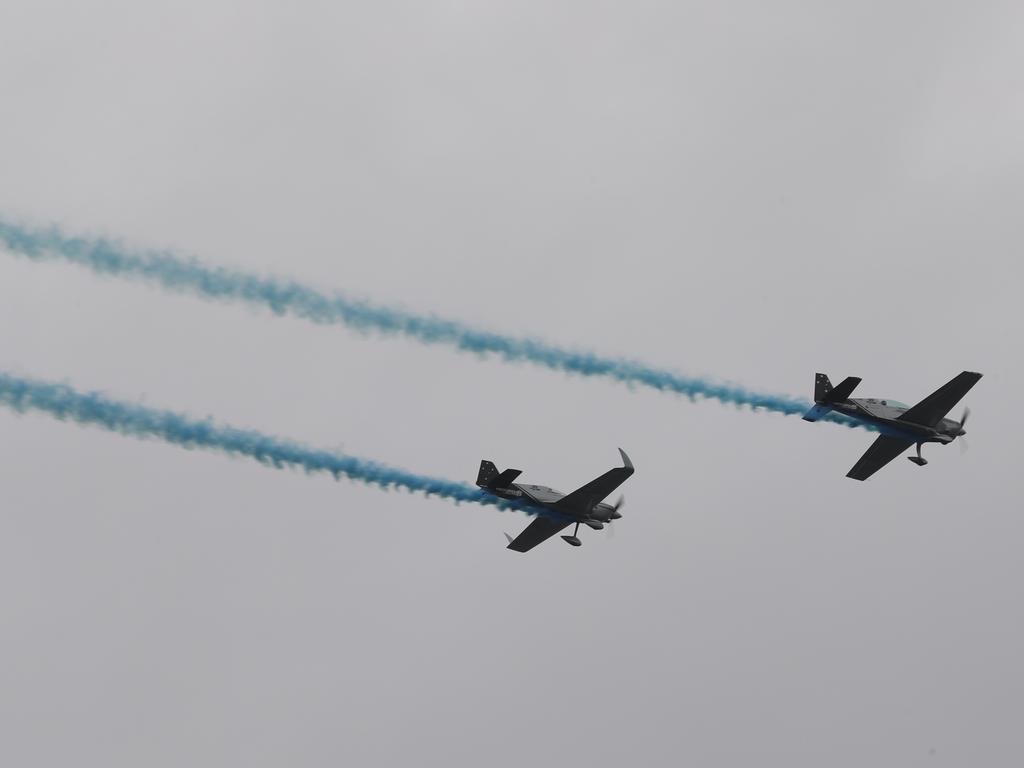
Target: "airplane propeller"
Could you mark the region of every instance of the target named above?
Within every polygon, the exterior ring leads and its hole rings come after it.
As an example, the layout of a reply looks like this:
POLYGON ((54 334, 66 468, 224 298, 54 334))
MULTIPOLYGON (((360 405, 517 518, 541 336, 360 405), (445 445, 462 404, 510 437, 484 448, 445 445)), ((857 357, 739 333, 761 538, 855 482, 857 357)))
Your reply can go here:
POLYGON ((959 423, 960 429, 957 436, 962 436, 966 434, 964 427, 968 418, 970 414, 970 409, 967 407, 965 407, 962 417, 959 423))
POLYGON ((963 414, 959 423, 959 429, 957 435, 961 438, 960 443, 960 449, 961 455, 965 454, 968 449, 968 443, 965 436, 966 434, 965 425, 970 413, 970 408, 965 407, 963 414))
POLYGON ((612 508, 612 512, 609 520, 605 523, 605 527, 608 531, 610 537, 614 537, 614 531, 615 527, 610 524, 622 516, 619 510, 624 505, 624 496, 620 496, 612 508))
POLYGON ((624 496, 620 495, 619 499, 616 502, 613 506, 612 511, 611 519, 618 519, 622 517, 618 510, 623 506, 624 502, 624 496))

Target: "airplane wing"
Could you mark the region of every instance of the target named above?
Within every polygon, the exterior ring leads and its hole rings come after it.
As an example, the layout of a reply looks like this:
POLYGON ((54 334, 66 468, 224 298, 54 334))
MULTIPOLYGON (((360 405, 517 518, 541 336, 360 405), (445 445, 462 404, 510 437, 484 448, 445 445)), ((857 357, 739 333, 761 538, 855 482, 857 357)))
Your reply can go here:
POLYGON ((964 371, 932 394, 899 416, 899 420, 907 421, 913 423, 933 427, 960 401, 982 376, 983 374, 964 371))
POLYGON ((554 504, 554 508, 572 513, 577 513, 582 510, 589 511, 609 495, 634 473, 634 466, 621 447, 619 450, 625 466, 612 469, 590 482, 560 499, 554 504))
POLYGON ((913 445, 915 441, 885 435, 881 435, 875 440, 852 469, 848 472, 847 477, 859 480, 865 480, 898 456, 909 447, 913 445))
POLYGON ((571 524, 569 520, 539 515, 513 541, 511 537, 507 548, 519 552, 526 552, 559 532, 571 524))

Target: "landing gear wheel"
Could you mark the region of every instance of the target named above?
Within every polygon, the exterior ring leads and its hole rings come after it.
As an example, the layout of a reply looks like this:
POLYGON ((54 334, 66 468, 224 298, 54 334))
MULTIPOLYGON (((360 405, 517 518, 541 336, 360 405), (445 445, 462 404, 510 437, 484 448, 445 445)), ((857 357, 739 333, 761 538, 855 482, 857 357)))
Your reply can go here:
POLYGON ((581 540, 578 538, 579 522, 577 522, 575 526, 574 533, 573 535, 564 535, 560 537, 572 546, 577 547, 581 546, 582 544, 581 540))
POLYGON ((909 460, 919 466, 924 466, 929 462, 921 456, 921 445, 919 442, 916 447, 917 451, 917 455, 915 456, 907 457, 909 460))

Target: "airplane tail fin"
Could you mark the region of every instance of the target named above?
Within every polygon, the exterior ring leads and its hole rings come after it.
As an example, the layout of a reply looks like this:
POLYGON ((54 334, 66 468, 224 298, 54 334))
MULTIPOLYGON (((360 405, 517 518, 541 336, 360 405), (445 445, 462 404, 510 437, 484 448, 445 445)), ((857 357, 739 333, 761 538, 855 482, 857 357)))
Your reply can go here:
POLYGON ((814 399, 816 403, 823 404, 829 402, 829 396, 833 389, 833 387, 827 375, 823 373, 817 373, 815 379, 815 384, 814 399))
POLYGON ((827 375, 819 372, 815 378, 815 405, 801 418, 811 422, 816 421, 831 411, 833 404, 847 400, 862 379, 858 377, 847 377, 837 386, 833 387, 827 375))
POLYGON ((492 461, 482 460, 480 466, 476 483, 478 487, 489 488, 494 479, 499 475, 497 468, 492 461))
POLYGON ((825 405, 847 400, 862 380, 860 377, 847 377, 838 385, 833 387, 827 375, 822 373, 817 373, 815 380, 815 403, 825 405))
POLYGON ((507 469, 499 473, 496 466, 490 461, 486 460, 482 460, 478 474, 477 483, 478 487, 485 488, 491 490, 498 488, 508 488, 511 484, 522 472, 516 469, 507 469))

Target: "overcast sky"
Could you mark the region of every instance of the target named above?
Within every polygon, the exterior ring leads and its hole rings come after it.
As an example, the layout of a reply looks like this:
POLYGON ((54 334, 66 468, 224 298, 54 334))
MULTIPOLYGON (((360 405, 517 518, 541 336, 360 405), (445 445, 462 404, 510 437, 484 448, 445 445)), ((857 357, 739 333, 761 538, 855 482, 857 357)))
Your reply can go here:
POLYGON ((1013 2, 266 2, 84 3, 7 0, 0 5, 0 212, 30 224, 59 223, 73 233, 107 235, 409 308, 783 394, 811 397, 814 371, 865 378, 857 394, 915 402, 965 368, 986 374, 971 394, 970 451, 926 445, 924 469, 900 458, 865 484, 843 477, 872 439, 866 432, 687 400, 196 300, 0 252, 0 368, 248 427, 470 483, 482 457, 524 471, 523 479, 569 491, 617 463, 620 444, 637 465, 615 535, 585 530, 580 550, 555 539, 524 556, 503 549, 525 516, 363 487, 0 410, 0 756, 17 766, 499 766, 546 765, 1013 766, 1024 760, 1024 615, 1020 462, 1024 125, 1024 8, 1013 2))

